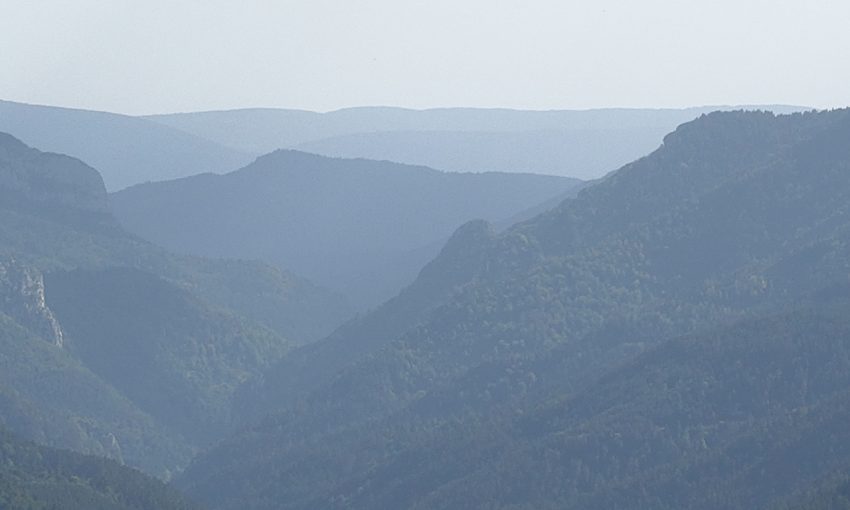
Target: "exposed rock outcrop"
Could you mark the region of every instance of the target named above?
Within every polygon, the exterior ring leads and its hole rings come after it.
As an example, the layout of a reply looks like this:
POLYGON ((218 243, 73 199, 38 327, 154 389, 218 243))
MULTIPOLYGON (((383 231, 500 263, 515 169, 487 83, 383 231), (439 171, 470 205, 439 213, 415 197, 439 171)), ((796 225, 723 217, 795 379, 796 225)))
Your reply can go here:
POLYGON ((64 346, 64 334, 58 321, 46 303, 43 276, 39 271, 25 266, 9 258, 4 260, 0 258, 0 311, 15 320, 23 326, 59 347, 64 346))

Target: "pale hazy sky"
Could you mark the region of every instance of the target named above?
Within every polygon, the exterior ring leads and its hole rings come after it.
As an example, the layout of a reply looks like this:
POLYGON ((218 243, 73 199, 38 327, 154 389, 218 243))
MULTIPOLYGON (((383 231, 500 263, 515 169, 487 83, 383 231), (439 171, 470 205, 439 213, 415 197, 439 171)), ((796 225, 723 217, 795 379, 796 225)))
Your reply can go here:
POLYGON ((531 108, 651 107, 781 103, 827 107, 850 106, 850 0, 601 0, 597 1, 543 0, 279 0, 0 0, 0 99, 134 113, 144 113, 265 106, 326 110, 356 105, 393 105, 411 107, 463 106, 531 108))

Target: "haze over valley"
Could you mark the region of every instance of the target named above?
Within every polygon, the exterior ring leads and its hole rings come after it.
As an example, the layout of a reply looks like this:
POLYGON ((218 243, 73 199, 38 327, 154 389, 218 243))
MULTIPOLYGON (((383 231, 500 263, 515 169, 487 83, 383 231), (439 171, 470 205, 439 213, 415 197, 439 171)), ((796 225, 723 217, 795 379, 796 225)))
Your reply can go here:
POLYGON ((606 1, 592 6, 567 2, 316 2, 308 4, 155 2, 141 6, 93 1, 13 2, 0 18, 0 325, 0 509, 189 510, 608 510, 850 510, 850 113, 845 70, 833 57, 849 43, 846 6, 722 1, 706 6, 606 1))

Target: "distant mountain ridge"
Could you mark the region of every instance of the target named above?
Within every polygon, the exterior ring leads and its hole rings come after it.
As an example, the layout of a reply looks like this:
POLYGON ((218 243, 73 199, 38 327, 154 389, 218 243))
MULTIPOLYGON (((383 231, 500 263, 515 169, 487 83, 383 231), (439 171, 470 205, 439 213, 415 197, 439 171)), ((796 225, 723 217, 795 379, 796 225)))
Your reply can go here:
MULTIPOLYGON (((448 171, 474 171, 529 172, 587 179, 596 178, 657 148, 664 135, 679 125, 711 111, 741 108, 724 106, 708 106, 682 109, 642 109, 552 110, 546 111, 470 108, 441 108, 422 110, 388 107, 355 107, 325 113, 266 108, 154 115, 146 118, 246 152, 265 153, 280 148, 290 148, 331 156, 354 158, 359 157, 428 166, 448 171)), ((747 109, 767 109, 780 113, 805 110, 797 106, 767 105, 743 107, 747 109)))
MULTIPOLYGON (((475 171, 528 172, 592 179, 655 149, 664 135, 680 124, 712 110, 736 108, 723 106, 676 109, 619 109, 531 111, 502 109, 448 108, 421 110, 387 107, 355 107, 324 113, 301 110, 262 108, 222 111, 164 114, 135 117, 113 113, 0 101, 0 131, 11 133, 37 149, 67 154, 81 159, 99 169, 110 192, 136 184, 178 178, 207 172, 223 173, 245 166, 255 157, 278 149, 295 149, 331 156, 385 160, 433 167, 449 171, 475 171)), ((770 110, 780 113, 807 109, 798 106, 766 105, 745 108, 770 110)))
POLYGON ((293 271, 348 296, 362 309, 377 305, 408 284, 454 229, 470 219, 505 220, 527 209, 574 189, 580 181, 561 177, 526 174, 481 173, 453 173, 383 161, 331 158, 295 151, 280 150, 261 157, 247 167, 225 175, 208 174, 172 181, 139 185, 111 195, 111 203, 116 216, 129 231, 175 251, 199 255, 260 259, 293 271))
POLYGON ((65 154, 81 159, 99 170, 108 189, 113 191, 142 182, 175 178, 205 172, 225 172, 241 167, 252 159, 253 155, 225 147, 211 141, 145 119, 112 113, 18 103, 0 100, 0 132, 5 132, 40 150, 65 154))

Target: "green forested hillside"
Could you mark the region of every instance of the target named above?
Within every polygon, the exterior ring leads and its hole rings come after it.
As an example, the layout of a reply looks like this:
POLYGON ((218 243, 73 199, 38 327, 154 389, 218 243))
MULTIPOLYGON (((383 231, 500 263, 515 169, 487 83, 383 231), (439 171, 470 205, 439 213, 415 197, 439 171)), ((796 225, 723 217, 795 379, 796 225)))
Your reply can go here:
POLYGON ((850 508, 850 481, 847 481, 846 477, 843 477, 837 481, 831 480, 814 490, 802 498, 802 501, 792 505, 780 507, 785 510, 786 508, 796 510, 845 510, 850 508))
POLYGON ((317 344, 294 352, 250 388, 260 409, 279 411, 196 460, 179 482, 187 491, 220 508, 497 508, 765 508, 848 466, 843 423, 848 403, 846 305, 841 304, 850 269, 850 218, 846 198, 850 193, 850 114, 837 111, 785 116, 741 112, 709 114, 674 131, 658 151, 627 166, 553 210, 497 235, 473 224, 432 263, 448 280, 433 287, 426 267, 418 281, 386 306, 317 344), (333 347, 345 345, 342 359, 333 347))
POLYGON ((167 476, 190 459, 192 450, 187 441, 169 430, 89 369, 65 348, 59 348, 45 339, 33 334, 7 316, 0 313, 0 424, 23 438, 45 444, 109 457, 160 476, 167 476))
MULTIPOLYGON (((817 311, 806 309, 745 321, 730 327, 668 341, 610 372, 580 391, 541 403, 503 425, 509 439, 484 445, 492 456, 485 465, 461 463, 463 477, 449 486, 439 487, 419 504, 424 508, 454 508, 464 504, 481 507, 506 501, 522 501, 525 508, 756 508, 805 488, 836 471, 850 469, 847 430, 841 425, 848 417, 847 349, 850 343, 847 302, 837 305, 817 304, 817 311)), ((439 459, 428 457, 439 466, 439 459)))
POLYGON ((143 410, 178 432, 195 446, 218 439, 229 428, 231 397, 236 387, 271 361, 282 357, 290 345, 272 332, 224 311, 213 310, 191 294, 158 277, 135 269, 112 268, 96 271, 75 270, 48 274, 45 286, 48 306, 54 311, 65 333, 67 348, 90 369, 125 395, 143 410))
POLYGON ((118 510, 187 510, 201 508, 161 482, 109 460, 43 447, 19 441, 0 428, 0 508, 7 510, 50 510, 57 509, 118 510))

